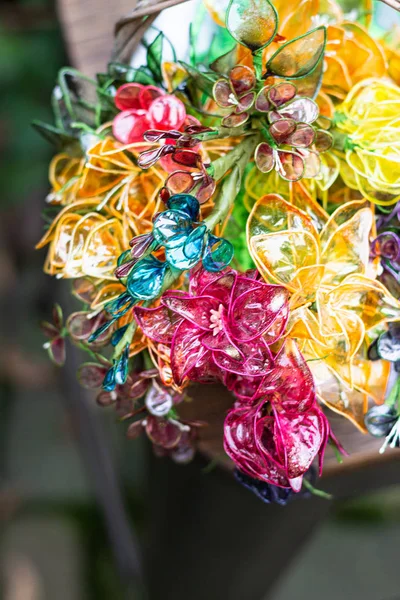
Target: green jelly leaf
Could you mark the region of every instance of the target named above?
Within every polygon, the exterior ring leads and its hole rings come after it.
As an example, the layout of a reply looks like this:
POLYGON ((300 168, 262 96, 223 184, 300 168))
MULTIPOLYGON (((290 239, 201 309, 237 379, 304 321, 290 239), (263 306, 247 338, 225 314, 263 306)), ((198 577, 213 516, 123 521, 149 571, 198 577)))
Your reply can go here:
POLYGON ((152 74, 153 74, 156 81, 162 81, 162 72, 161 67, 162 61, 163 47, 163 43, 164 37, 161 31, 156 37, 152 43, 147 47, 147 65, 152 74))
POLYGON ((113 78, 115 86, 118 87, 124 83, 132 83, 130 82, 140 83, 144 85, 154 85, 156 82, 151 73, 144 67, 135 68, 116 62, 111 62, 108 66, 108 75, 113 78))
POLYGON ((218 79, 218 74, 208 71, 204 72, 182 61, 179 61, 181 65, 187 72, 189 76, 200 90, 206 93, 207 95, 212 96, 213 92, 213 88, 215 83, 218 79))
POLYGON ((286 43, 277 50, 267 63, 267 73, 287 78, 300 78, 312 73, 313 71, 322 60, 326 43, 326 29, 323 25, 313 30, 286 43))
POLYGON ((210 67, 214 72, 228 76, 233 67, 238 64, 238 45, 235 44, 233 48, 224 54, 220 56, 210 64, 210 67))
MULTIPOLYGON (((75 151, 79 151, 79 144, 73 135, 67 134, 62 130, 49 124, 36 120, 32 122, 32 126, 45 140, 49 142, 53 145, 59 150, 64 149, 68 147, 75 147, 75 151)), ((78 132, 75 133, 78 135, 78 132)))
POLYGON ((99 125, 98 118, 100 108, 97 93, 97 82, 83 75, 75 69, 69 68, 65 68, 60 70, 58 77, 58 85, 53 92, 52 101, 57 126, 69 131, 72 123, 83 123, 91 127, 95 127, 99 125))
POLYGON ((247 47, 253 52, 265 47, 272 42, 276 34, 278 25, 278 15, 276 10, 269 0, 230 0, 226 15, 226 26, 231 35, 238 43, 247 47))

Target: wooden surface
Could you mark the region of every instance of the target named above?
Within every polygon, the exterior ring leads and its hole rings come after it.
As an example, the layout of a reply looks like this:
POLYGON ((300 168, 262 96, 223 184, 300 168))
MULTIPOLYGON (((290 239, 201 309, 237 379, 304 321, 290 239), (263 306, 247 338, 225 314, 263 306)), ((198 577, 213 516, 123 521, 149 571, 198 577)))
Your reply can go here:
POLYGON ((87 75, 92 76, 97 72, 103 72, 110 58, 113 45, 114 29, 116 22, 135 7, 137 0, 59 0, 57 4, 59 18, 61 22, 70 60, 73 65, 87 75))

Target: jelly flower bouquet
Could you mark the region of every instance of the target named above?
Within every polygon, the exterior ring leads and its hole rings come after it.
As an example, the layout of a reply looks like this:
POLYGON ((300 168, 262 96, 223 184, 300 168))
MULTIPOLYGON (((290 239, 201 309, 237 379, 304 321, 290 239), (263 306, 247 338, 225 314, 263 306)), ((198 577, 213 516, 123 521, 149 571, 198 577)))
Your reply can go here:
POLYGON ((147 64, 137 68, 114 61, 94 81, 71 69, 62 69, 53 97, 55 125, 34 124, 59 149, 50 166, 51 190, 47 198, 46 231, 38 247, 48 246, 45 273, 72 280, 72 292, 83 306, 65 319, 56 305, 52 322, 42 323, 49 355, 58 365, 64 362, 66 337, 89 354, 89 361, 81 365, 77 375, 83 387, 98 390, 98 404, 114 406, 131 439, 145 432, 157 452, 184 464, 193 457, 203 421, 196 419, 196 405, 202 401, 199 393, 191 408, 192 420, 183 417, 194 385, 218 383, 228 389, 232 401, 220 436, 239 480, 266 501, 280 501, 311 486, 310 479, 316 461, 321 474, 326 444, 343 451, 329 424, 330 410, 340 414, 362 432, 382 437, 382 450, 400 445, 399 384, 395 377, 400 361, 400 228, 398 206, 400 195, 400 55, 394 35, 375 39, 369 32, 370 13, 366 4, 350 21, 336 1, 232 0, 226 5, 208 0, 206 6, 216 24, 207 55, 198 51, 201 22, 192 24, 190 62, 178 61, 163 32, 153 31, 153 40, 143 42, 147 50, 147 64))

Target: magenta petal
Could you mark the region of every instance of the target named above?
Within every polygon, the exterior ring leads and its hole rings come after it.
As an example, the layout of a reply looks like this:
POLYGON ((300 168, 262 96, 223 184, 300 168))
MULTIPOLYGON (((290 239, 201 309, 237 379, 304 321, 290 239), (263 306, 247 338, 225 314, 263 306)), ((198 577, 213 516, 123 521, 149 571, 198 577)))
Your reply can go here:
POLYGON ((228 318, 228 324, 229 332, 233 339, 248 342, 263 335, 272 325, 279 316, 285 316, 281 321, 281 325, 276 337, 280 336, 286 323, 289 311, 288 306, 288 298, 287 291, 279 286, 265 285, 257 289, 251 289, 245 292, 235 300, 230 308, 228 318))
POLYGON ((168 155, 174 152, 175 146, 168 144, 166 144, 158 148, 141 152, 138 158, 138 164, 141 168, 146 169, 150 167, 156 163, 159 159, 168 155))
POLYGON ((189 321, 203 330, 209 331, 211 324, 210 317, 214 314, 210 311, 218 312, 219 304, 218 300, 210 296, 203 296, 191 297, 187 295, 186 297, 172 296, 163 298, 162 302, 167 308, 181 317, 189 321))
POLYGON ((211 353, 202 345, 201 340, 202 330, 198 329, 187 321, 182 321, 179 325, 172 340, 171 353, 171 366, 174 379, 177 385, 181 385, 185 377, 190 377, 191 370, 197 366, 203 363, 206 354, 211 357, 211 353))
POLYGON ((317 407, 307 412, 296 416, 292 415, 288 416, 286 412, 278 412, 274 410, 275 418, 275 435, 278 441, 277 449, 281 459, 284 464, 289 479, 295 478, 300 476, 307 472, 324 442, 325 426, 324 418, 319 408, 317 407))
POLYGON ((164 344, 170 344, 181 320, 178 316, 170 312, 166 307, 161 305, 160 307, 154 308, 134 307, 134 313, 138 324, 145 336, 156 342, 164 344))
MULTIPOLYGON (((221 273, 215 273, 207 271, 200 265, 191 270, 190 274, 189 287, 189 293, 193 296, 198 296, 203 294, 207 286, 217 280, 221 277, 221 273)), ((223 275, 234 272, 231 270, 227 270, 223 272, 223 275)))
POLYGON ((313 377, 309 368, 297 345, 293 341, 287 349, 287 342, 275 358, 274 367, 272 371, 263 380, 257 392, 257 396, 260 397, 273 394, 273 403, 277 410, 281 410, 294 415, 306 412, 315 406, 315 389, 313 377))
POLYGON ((213 358, 218 367, 224 370, 240 375, 254 377, 261 377, 267 374, 272 367, 273 361, 269 348, 262 338, 259 340, 255 340, 247 344, 242 343, 237 345, 239 350, 245 358, 238 359, 230 356, 224 352, 217 350, 213 351, 213 358))
POLYGON ((214 280, 206 285, 202 290, 202 294, 213 297, 219 300, 224 306, 228 306, 231 300, 232 290, 235 288, 236 274, 234 271, 228 271, 216 274, 217 276, 214 280))

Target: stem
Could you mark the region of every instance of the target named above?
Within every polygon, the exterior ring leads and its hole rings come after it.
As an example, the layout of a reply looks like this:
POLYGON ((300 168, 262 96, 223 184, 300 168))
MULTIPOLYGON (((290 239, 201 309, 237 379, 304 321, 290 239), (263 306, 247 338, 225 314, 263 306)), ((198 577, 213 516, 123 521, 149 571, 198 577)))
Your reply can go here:
POLYGON ((399 401, 400 403, 400 377, 397 377, 396 381, 393 386, 385 402, 388 406, 395 406, 396 402, 399 401))
POLYGON ((241 142, 232 150, 227 154, 216 159, 212 164, 212 171, 211 176, 218 182, 232 167, 236 165, 242 156, 245 149, 250 145, 253 152, 256 145, 254 141, 255 137, 253 134, 252 136, 245 139, 241 142))
POLYGON ((314 495, 322 498, 327 500, 331 500, 333 497, 332 495, 322 490, 316 488, 308 481, 304 478, 303 481, 303 486, 314 495))
POLYGON ((215 202, 215 206, 213 211, 209 216, 205 218, 203 222, 209 230, 213 230, 217 224, 223 221, 228 213, 231 206, 240 190, 243 172, 250 160, 260 137, 256 135, 246 139, 242 142, 228 155, 231 159, 225 163, 230 165, 225 172, 234 164, 231 172, 222 184, 220 192, 215 202))

